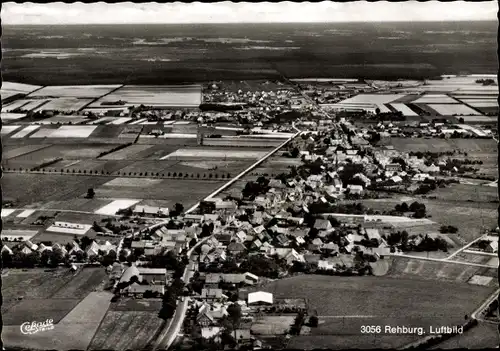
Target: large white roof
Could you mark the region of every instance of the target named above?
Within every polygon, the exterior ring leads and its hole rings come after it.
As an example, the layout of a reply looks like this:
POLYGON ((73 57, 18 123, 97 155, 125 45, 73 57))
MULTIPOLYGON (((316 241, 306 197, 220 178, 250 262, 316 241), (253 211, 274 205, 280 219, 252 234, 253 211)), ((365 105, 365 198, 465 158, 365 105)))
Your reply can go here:
POLYGON ((258 302, 263 302, 272 304, 273 302, 273 294, 267 292, 259 291, 257 292, 249 293, 248 296, 248 304, 250 304, 258 302))

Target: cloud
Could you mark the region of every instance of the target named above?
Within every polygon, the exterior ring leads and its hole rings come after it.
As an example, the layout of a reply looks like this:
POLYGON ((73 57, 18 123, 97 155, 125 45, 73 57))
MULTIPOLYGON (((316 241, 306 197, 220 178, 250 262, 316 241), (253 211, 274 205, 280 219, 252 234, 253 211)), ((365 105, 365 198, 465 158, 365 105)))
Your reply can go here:
POLYGON ((108 4, 103 2, 90 4, 74 3, 70 4, 60 3, 35 4, 31 3, 18 3, 7 2, 2 5, 1 15, 4 24, 47 24, 152 23, 236 23, 251 22, 255 23, 274 22, 358 22, 413 21, 441 21, 496 20, 498 6, 496 1, 472 2, 457 1, 447 2, 430 1, 426 2, 410 1, 389 3, 385 1, 375 2, 360 1, 343 3, 338 3, 326 1, 318 3, 299 3, 291 2, 269 3, 235 3, 226 1, 215 3, 183 3, 179 2, 166 4, 152 3, 135 4, 131 3, 108 4))

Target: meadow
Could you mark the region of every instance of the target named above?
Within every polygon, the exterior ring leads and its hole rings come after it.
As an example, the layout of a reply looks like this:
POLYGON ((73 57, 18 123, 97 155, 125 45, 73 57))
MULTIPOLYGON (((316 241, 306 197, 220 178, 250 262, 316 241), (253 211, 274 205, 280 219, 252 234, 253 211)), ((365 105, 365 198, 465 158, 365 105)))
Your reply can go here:
POLYGON ((407 335, 362 336, 360 325, 399 325, 428 327, 438 325, 451 325, 463 321, 464 315, 469 314, 492 292, 491 288, 445 281, 438 283, 432 280, 384 277, 338 277, 305 275, 285 279, 269 283, 256 289, 273 293, 276 298, 306 298, 311 312, 317 313, 320 323, 319 328, 313 328, 310 336, 299 336, 297 341, 292 340, 288 347, 301 347, 309 342, 309 348, 325 347, 330 348, 340 347, 340 343, 345 347, 370 347, 386 345, 393 348, 401 346, 410 341, 407 335), (350 338, 351 344, 345 344, 350 338))
POLYGON ((50 86, 46 86, 30 94, 29 97, 55 97, 88 98, 97 98, 109 93, 116 89, 122 85, 116 84, 114 85, 76 85, 50 86))

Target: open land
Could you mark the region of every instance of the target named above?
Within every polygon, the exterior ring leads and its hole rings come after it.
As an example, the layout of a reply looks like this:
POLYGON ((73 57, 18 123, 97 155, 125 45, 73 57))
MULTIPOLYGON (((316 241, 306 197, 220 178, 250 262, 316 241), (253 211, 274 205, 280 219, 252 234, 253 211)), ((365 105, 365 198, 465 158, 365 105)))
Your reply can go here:
POLYGON ((500 340, 498 332, 498 326, 493 324, 481 323, 480 324, 465 332, 461 335, 455 336, 431 348, 432 349, 492 349, 498 347, 500 340))
MULTIPOLYGON (((299 336, 295 343, 293 338, 289 347, 319 348, 324 347, 332 348, 351 347, 355 342, 355 347, 373 347, 381 344, 398 347, 412 340, 408 335, 391 335, 380 339, 373 336, 363 336, 360 331, 361 325, 365 325, 369 322, 374 325, 411 326, 420 326, 428 330, 429 326, 456 324, 462 322, 464 314, 470 314, 492 292, 492 288, 442 281, 438 284, 433 280, 384 277, 340 277, 305 275, 272 282, 257 289, 273 293, 275 297, 290 298, 306 298, 310 312, 316 312, 320 321, 320 326, 312 330, 310 336, 299 336), (338 316, 366 316, 357 318, 351 317, 342 318, 338 316)), ((413 339, 419 339, 417 334, 413 339)))

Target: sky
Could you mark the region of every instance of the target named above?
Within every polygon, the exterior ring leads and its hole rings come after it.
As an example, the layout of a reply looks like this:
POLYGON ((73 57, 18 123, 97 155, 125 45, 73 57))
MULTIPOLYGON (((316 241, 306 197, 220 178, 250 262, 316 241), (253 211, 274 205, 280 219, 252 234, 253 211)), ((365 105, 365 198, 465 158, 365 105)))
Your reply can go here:
POLYGON ((426 2, 409 1, 397 2, 373 2, 359 1, 340 3, 326 1, 317 3, 297 3, 293 2, 269 3, 235 3, 226 1, 215 3, 186 3, 178 2, 165 4, 153 3, 145 3, 137 4, 129 2, 116 4, 109 4, 102 2, 91 4, 74 3, 68 4, 58 2, 44 4, 3 2, 1 12, 2 24, 122 24, 145 23, 225 23, 308 22, 366 22, 415 21, 452 21, 497 20, 498 1, 470 2, 459 1, 451 2, 430 1, 426 2))

